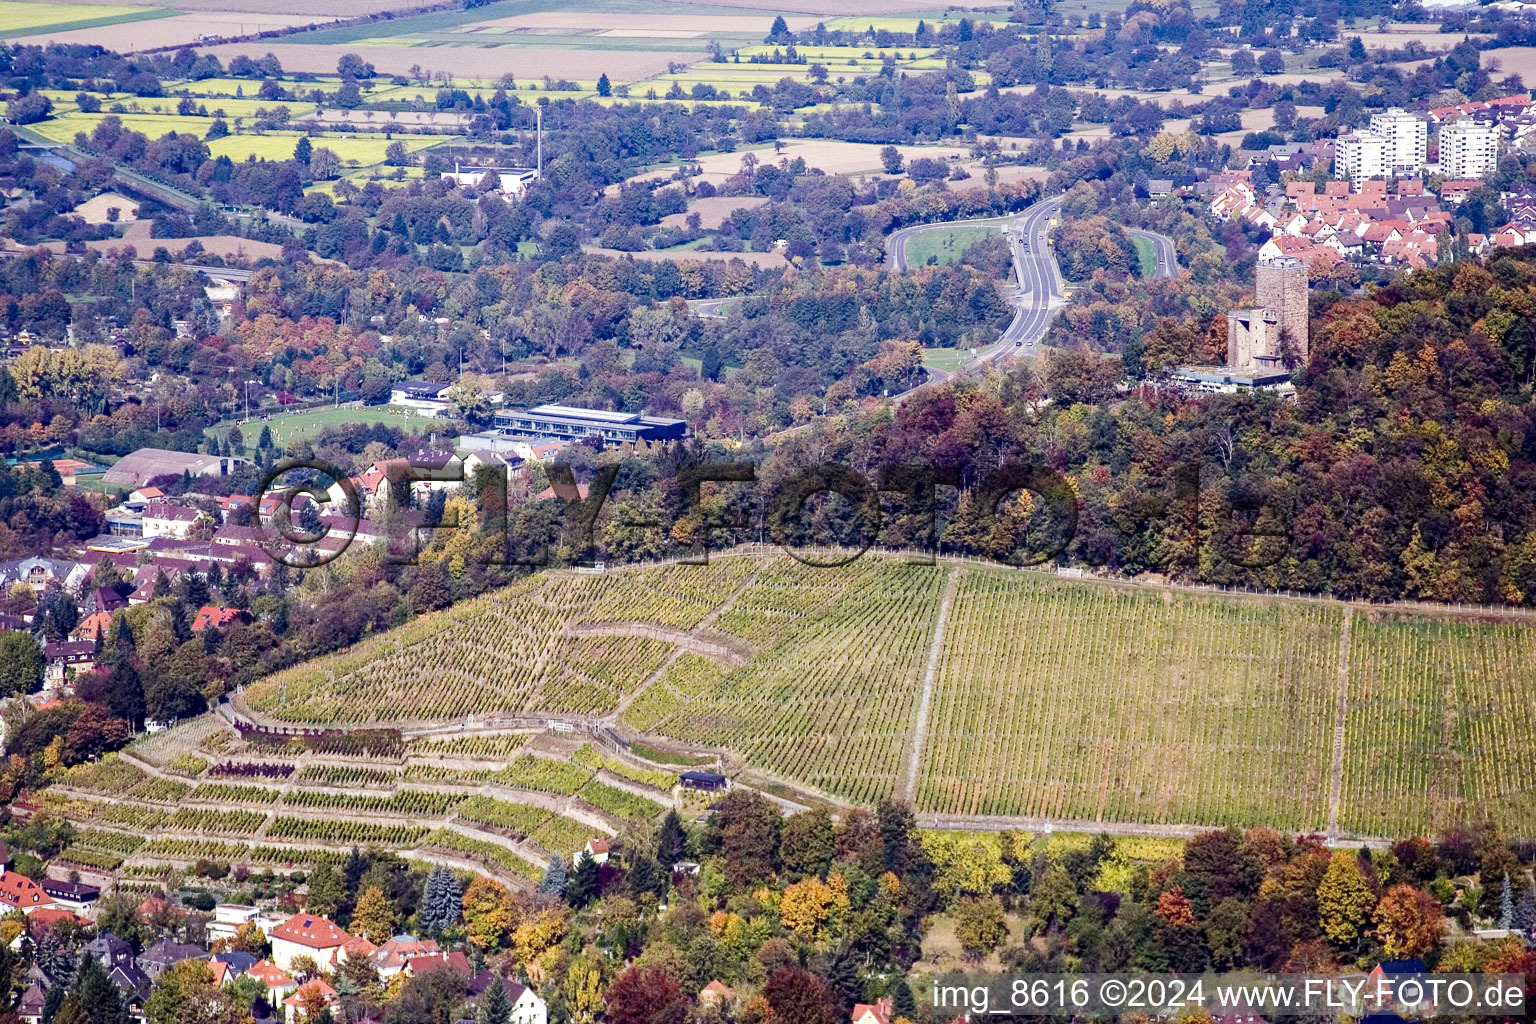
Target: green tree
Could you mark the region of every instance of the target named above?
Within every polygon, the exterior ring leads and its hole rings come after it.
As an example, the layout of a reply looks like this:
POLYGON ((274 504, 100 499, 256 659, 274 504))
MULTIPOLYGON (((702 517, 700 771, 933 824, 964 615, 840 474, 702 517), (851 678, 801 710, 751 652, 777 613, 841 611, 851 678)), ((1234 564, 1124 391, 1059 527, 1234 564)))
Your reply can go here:
POLYGON ((144 1007, 147 1024, 251 1024, 250 1012, 240 1006, 215 984, 212 972, 207 962, 199 960, 188 960, 174 964, 157 979, 144 1007))
POLYGON ((966 955, 979 960, 993 951, 1006 940, 1008 933, 1001 901, 996 895, 981 897, 966 897, 959 900, 955 908, 956 934, 966 955))
POLYGON ((327 917, 335 914, 346 894, 344 882, 340 875, 329 862, 320 862, 313 869, 309 877, 305 907, 308 911, 327 917))
POLYGON ((597 897, 599 890, 599 877, 598 866, 590 853, 583 851, 577 863, 575 870, 570 876, 566 892, 567 901, 575 908, 580 909, 597 897))
POLYGON ((456 876, 446 867, 438 865, 432 868, 427 877, 417 913, 419 926, 430 935, 440 935, 459 921, 462 911, 462 890, 456 876))
POLYGON ((480 1024, 508 1024, 512 1007, 502 980, 498 974, 492 981, 481 1000, 477 1019, 480 1024))
POLYGON ((680 817, 675 810, 669 810, 659 827, 657 841, 657 861, 666 869, 670 870, 672 866, 685 857, 687 850, 687 836, 680 817))
POLYGON ((31 693, 37 688, 43 678, 44 660, 41 647, 31 633, 18 630, 8 630, 0 634, 0 696, 10 696, 31 693))
POLYGON ((313 149, 312 144, 307 136, 301 136, 295 145, 293 157, 294 161, 298 163, 307 165, 310 161, 313 149))
POLYGON ((611 95, 611 83, 606 73, 603 73, 597 82, 596 89, 599 96, 603 97, 607 97, 611 95))
POLYGON ((1074 912, 1078 902, 1078 893, 1067 871, 1060 864, 1051 864, 1043 873, 1030 894, 1033 913, 1048 924, 1064 921, 1074 912))
POLYGON ((786 869, 797 874, 818 875, 829 865, 835 852, 833 825, 829 812, 823 807, 792 815, 784 822, 780 847, 781 858, 786 869))

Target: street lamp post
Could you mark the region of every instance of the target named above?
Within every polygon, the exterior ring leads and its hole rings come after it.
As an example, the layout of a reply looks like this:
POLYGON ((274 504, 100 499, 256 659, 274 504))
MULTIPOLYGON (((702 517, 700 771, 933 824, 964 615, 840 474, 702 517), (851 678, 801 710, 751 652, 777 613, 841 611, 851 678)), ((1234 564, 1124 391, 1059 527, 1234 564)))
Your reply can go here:
POLYGON ((245 414, 244 421, 249 422, 249 385, 261 383, 256 380, 248 380, 243 381, 244 400, 245 406, 245 414))

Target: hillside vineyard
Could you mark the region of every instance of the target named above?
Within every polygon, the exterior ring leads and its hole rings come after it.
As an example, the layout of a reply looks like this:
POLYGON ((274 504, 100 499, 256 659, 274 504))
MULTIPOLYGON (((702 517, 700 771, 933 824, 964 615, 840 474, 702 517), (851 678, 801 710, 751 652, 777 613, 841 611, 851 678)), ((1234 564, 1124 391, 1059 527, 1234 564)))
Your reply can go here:
POLYGON ((891 796, 911 797, 919 813, 957 822, 983 817, 1158 825, 1253 825, 1364 837, 1435 828, 1466 819, 1471 805, 1504 824, 1529 821, 1536 810, 1536 716, 1521 695, 1536 684, 1536 668, 1520 643, 1521 625, 1447 620, 1398 609, 1081 582, 973 565, 922 566, 871 556, 839 569, 809 568, 784 555, 716 557, 709 566, 661 566, 600 574, 547 573, 259 681, 236 699, 236 710, 273 723, 380 727, 416 718, 491 727, 513 716, 558 715, 660 745, 721 752, 762 778, 865 807, 891 796))

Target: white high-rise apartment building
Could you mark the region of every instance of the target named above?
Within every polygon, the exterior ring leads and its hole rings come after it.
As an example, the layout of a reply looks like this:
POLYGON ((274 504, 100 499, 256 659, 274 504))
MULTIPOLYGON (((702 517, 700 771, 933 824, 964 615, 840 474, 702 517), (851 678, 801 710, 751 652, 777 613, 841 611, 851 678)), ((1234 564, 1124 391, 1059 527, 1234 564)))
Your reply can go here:
POLYGON ((1499 129, 1494 125, 1477 123, 1467 118, 1441 127, 1439 134, 1439 161, 1442 175, 1448 178, 1460 180, 1485 178, 1496 170, 1498 159, 1499 129))
POLYGON ((1358 190, 1364 181, 1374 178, 1387 176, 1389 172, 1388 166, 1389 140, 1385 137, 1370 131, 1355 131, 1338 138, 1335 149, 1335 177, 1349 180, 1353 189, 1358 190))
POLYGON ((1373 114, 1370 120, 1370 132, 1388 139, 1387 170, 1388 174, 1416 176, 1424 167, 1427 157, 1427 124, 1424 118, 1399 108, 1393 108, 1373 114))

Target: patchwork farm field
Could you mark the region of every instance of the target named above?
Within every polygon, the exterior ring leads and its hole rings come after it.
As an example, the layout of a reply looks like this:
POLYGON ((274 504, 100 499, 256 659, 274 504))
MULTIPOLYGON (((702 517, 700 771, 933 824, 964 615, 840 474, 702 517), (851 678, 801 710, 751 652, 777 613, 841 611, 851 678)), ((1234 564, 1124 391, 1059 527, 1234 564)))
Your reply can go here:
POLYGON ((0 38, 26 37, 35 34, 60 32, 120 25, 131 22, 162 18, 171 13, 152 6, 104 5, 79 5, 70 3, 26 2, 19 0, 0 0, 0 38))
POLYGON ((713 559, 709 567, 650 567, 600 574, 548 573, 252 684, 240 698, 247 711, 279 722, 371 726, 499 714, 561 714, 622 728, 659 744, 719 749, 746 770, 858 805, 903 793, 938 820, 1001 816, 1020 820, 1171 825, 1267 825, 1289 830, 1387 836, 1485 816, 1510 826, 1536 821, 1536 662, 1529 624, 1455 622, 1328 602, 1220 595, 1080 581, 970 566, 920 567, 871 556, 836 571, 807 568, 788 557, 741 555, 713 559))

